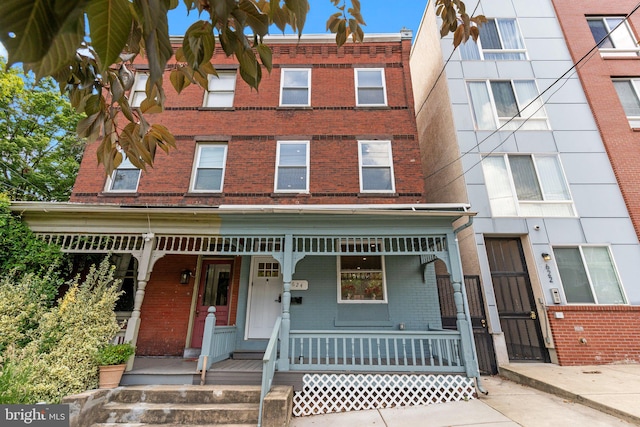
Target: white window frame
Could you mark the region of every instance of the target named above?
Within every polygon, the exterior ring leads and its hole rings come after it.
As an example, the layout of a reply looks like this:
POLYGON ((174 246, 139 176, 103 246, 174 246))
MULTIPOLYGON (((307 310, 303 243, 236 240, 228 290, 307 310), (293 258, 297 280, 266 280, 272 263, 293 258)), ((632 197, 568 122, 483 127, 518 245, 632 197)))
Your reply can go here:
POLYGON ((392 145, 390 140, 362 140, 358 142, 358 153, 359 171, 360 193, 395 193, 395 178, 393 162, 392 145), (391 189, 387 190, 383 189, 364 189, 363 169, 370 168, 380 168, 385 167, 389 169, 390 173, 391 189), (367 144, 386 145, 387 151, 388 165, 363 165, 362 148, 363 144, 367 144))
POLYGON ((146 98, 146 84, 149 77, 149 73, 139 71, 135 73, 134 83, 131 89, 130 96, 130 107, 135 108, 139 108, 141 104, 146 98))
POLYGON ((468 93, 469 105, 473 117, 475 130, 495 130, 499 128, 501 130, 549 130, 550 128, 547 115, 542 100, 539 96, 539 92, 536 80, 526 79, 517 79, 511 80, 494 79, 490 80, 467 80, 466 83, 468 93), (516 107, 521 117, 503 117, 498 115, 497 107, 491 84, 492 83, 506 82, 510 83, 512 92, 516 102, 516 107), (493 120, 493 126, 489 128, 485 127, 480 127, 477 115, 475 109, 470 86, 471 83, 484 83, 485 87, 490 103, 493 120), (530 105, 519 100, 518 91, 515 85, 519 82, 533 82, 536 88, 536 97, 534 102, 530 101, 530 105))
POLYGON ((559 156, 555 154, 531 154, 509 153, 497 153, 483 156, 483 161, 488 157, 501 157, 505 165, 511 193, 511 199, 515 208, 515 215, 503 214, 496 211, 495 207, 491 204, 492 196, 486 170, 483 166, 483 173, 485 177, 485 184, 490 203, 492 216, 497 217, 541 217, 539 216, 564 218, 571 217, 576 217, 575 207, 569 185, 566 179, 566 175, 559 156), (532 159, 532 162, 535 173, 536 183, 544 200, 519 200, 516 186, 509 158, 517 156, 528 157, 532 159), (552 157, 556 159, 559 170, 558 171, 562 177, 564 187, 568 195, 568 199, 556 200, 549 199, 545 191, 539 170, 537 159, 540 157, 552 157), (553 215, 548 212, 542 215, 529 215, 522 211, 528 206, 534 207, 538 205, 542 211, 545 205, 564 205, 570 208, 570 215, 553 215))
MULTIPOLYGON (((638 78, 615 78, 611 80, 614 82, 630 82, 635 94, 638 101, 638 105, 640 106, 640 77, 638 78)), ((625 110, 625 114, 628 120, 629 124, 631 128, 640 128, 640 115, 636 116, 632 115, 628 115, 625 110)), ((624 110, 624 106, 622 103, 622 99, 619 100, 624 110)))
POLYGON ((386 264, 384 255, 373 254, 361 255, 347 253, 337 256, 337 304, 388 304, 388 292, 386 278, 386 264), (363 270, 359 269, 355 270, 345 270, 346 273, 352 272, 355 274, 370 272, 380 272, 382 276, 382 283, 383 299, 378 300, 366 299, 342 299, 342 276, 343 271, 341 267, 341 256, 360 256, 365 257, 374 256, 380 258, 381 266, 381 270, 363 270))
POLYGON ((197 193, 219 193, 223 191, 226 171, 226 165, 228 150, 228 144, 224 142, 203 142, 197 144, 197 147, 191 175, 190 192, 197 193), (197 177, 198 172, 201 168, 199 166, 203 148, 213 146, 224 147, 224 152, 222 162, 222 169, 220 185, 219 189, 196 189, 197 177))
POLYGON ((280 98, 279 105, 282 107, 311 107, 311 68, 281 68, 280 98), (289 72, 300 72, 305 70, 307 74, 307 99, 306 103, 284 103, 283 97, 284 91, 288 88, 301 88, 304 86, 285 86, 285 75, 289 72))
POLYGON ((112 173, 107 179, 105 187, 105 191, 111 193, 133 193, 137 192, 141 175, 141 170, 133 165, 125 156, 121 163, 112 173), (119 170, 137 170, 138 172, 135 188, 129 189, 112 189, 116 181, 115 177, 119 170))
MULTIPOLYGON (((610 43, 615 45, 617 38, 622 37, 629 38, 625 41, 634 45, 634 47, 599 47, 599 51, 602 57, 615 56, 640 56, 640 46, 638 46, 638 40, 635 36, 625 16, 587 16, 587 23, 590 21, 599 21, 603 23, 608 35, 604 40, 609 39, 610 43), (608 21, 610 19, 617 19, 622 20, 622 24, 616 28, 612 23, 608 21), (613 27, 617 29, 612 32, 613 27), (614 33, 617 36, 614 38, 614 33)), ((595 40, 595 35, 594 37, 595 44, 602 40, 595 40)))
POLYGON ((602 245, 595 244, 591 245, 587 244, 575 244, 573 245, 556 245, 552 246, 556 267, 558 270, 558 275, 562 288, 564 299, 568 305, 628 305, 628 298, 621 280, 619 272, 613 254, 609 245, 602 245), (555 254, 555 249, 578 249, 581 260, 583 269, 586 274, 588 281, 589 289, 594 302, 569 302, 566 296, 566 292, 560 274, 560 267, 555 254), (598 300, 598 295, 594 285, 594 281, 590 272, 588 266, 584 252, 584 248, 603 248, 607 250, 608 255, 617 283, 623 302, 617 303, 600 303, 598 300))
POLYGON ((376 107, 387 106, 388 104, 386 87, 386 83, 385 68, 355 68, 354 71, 355 91, 356 101, 356 106, 361 107, 376 107), (364 103, 360 102, 358 89, 361 88, 359 84, 359 71, 379 71, 381 75, 382 87, 376 86, 361 86, 364 88, 379 88, 382 90, 384 102, 377 104, 371 103, 364 103))
POLYGON ((309 193, 310 157, 310 141, 298 140, 296 141, 277 141, 276 163, 274 185, 274 192, 281 193, 309 193), (279 172, 281 168, 285 169, 291 167, 299 168, 304 166, 305 170, 305 189, 287 189, 279 188, 279 172), (281 155, 281 147, 287 145, 295 145, 293 144, 299 145, 303 144, 305 147, 305 165, 292 165, 280 166, 281 155))
POLYGON ((528 60, 527 52, 519 25, 518 20, 514 18, 489 18, 495 22, 496 29, 500 43, 503 47, 505 45, 499 23, 501 21, 513 21, 518 34, 519 40, 523 47, 520 49, 504 48, 498 49, 483 49, 480 37, 474 43, 474 39, 470 39, 465 43, 461 44, 461 56, 463 60, 473 60, 476 58, 465 58, 465 53, 473 49, 480 59, 477 60, 510 61, 528 60), (504 58, 494 58, 486 59, 486 54, 497 54, 495 55, 505 54, 504 58), (520 58, 511 58, 505 57, 509 54, 517 54, 523 56, 520 58))
POLYGON ((208 75, 208 88, 204 93, 203 108, 233 108, 235 97, 235 91, 237 79, 237 69, 219 69, 217 72, 218 76, 212 75, 208 75), (230 99, 231 101, 229 105, 215 105, 209 106, 210 99, 215 101, 220 94, 231 95, 230 99), (222 82, 226 80, 231 80, 232 78, 233 81, 231 89, 224 87, 220 87, 222 82))

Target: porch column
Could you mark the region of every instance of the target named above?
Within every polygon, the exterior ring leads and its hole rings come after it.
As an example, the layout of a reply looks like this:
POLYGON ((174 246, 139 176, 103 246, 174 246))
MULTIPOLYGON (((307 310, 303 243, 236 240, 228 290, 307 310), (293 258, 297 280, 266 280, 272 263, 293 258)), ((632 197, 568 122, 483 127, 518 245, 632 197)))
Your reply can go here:
POLYGON ((457 315, 457 330, 461 333, 462 352, 466 373, 469 378, 475 378, 479 377, 479 372, 469 308, 464 285, 464 279, 457 237, 454 233, 448 233, 447 238, 450 266, 451 281, 454 291, 454 299, 457 315))
POLYGON ((278 360, 278 371, 289 371, 289 361, 288 356, 289 352, 290 330, 290 313, 291 291, 291 284, 294 266, 293 259, 293 239, 291 234, 285 235, 283 265, 282 264, 283 284, 282 309, 282 317, 280 341, 280 354, 278 360))
MULTIPOLYGON (((146 286, 150 277, 154 261, 152 256, 155 243, 154 233, 148 233, 144 235, 144 245, 140 258, 136 257, 138 261, 137 290, 135 295, 133 311, 126 328, 125 335, 125 342, 129 342, 134 346, 136 345, 140 324, 140 310, 144 298, 146 286)), ((131 370, 133 365, 134 357, 132 356, 127 363, 126 370, 131 370)))

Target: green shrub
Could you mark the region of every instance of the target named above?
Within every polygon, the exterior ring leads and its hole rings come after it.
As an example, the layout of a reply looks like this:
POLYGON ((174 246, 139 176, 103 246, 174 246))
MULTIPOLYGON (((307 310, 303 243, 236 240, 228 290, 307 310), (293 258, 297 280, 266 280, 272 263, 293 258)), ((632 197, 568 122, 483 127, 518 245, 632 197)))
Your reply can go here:
POLYGON ((51 308, 40 316, 37 327, 30 332, 31 340, 22 348, 16 349, 15 354, 7 356, 4 366, 10 366, 16 372, 28 372, 28 380, 23 389, 23 403, 47 402, 56 404, 64 396, 81 392, 97 386, 98 370, 95 356, 99 348, 104 347, 115 335, 120 328, 115 317, 114 307, 119 295, 118 285, 113 276, 114 269, 109 265, 107 257, 98 268, 92 266, 85 280, 80 284, 77 278, 69 284, 69 289, 59 301, 58 305, 51 308))

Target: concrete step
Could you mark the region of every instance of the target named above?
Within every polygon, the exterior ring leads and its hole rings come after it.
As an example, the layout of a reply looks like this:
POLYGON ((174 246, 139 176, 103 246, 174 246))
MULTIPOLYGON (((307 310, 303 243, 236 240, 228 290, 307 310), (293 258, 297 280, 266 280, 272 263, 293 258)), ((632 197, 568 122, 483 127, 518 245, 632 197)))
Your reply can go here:
POLYGON ((100 416, 95 420, 101 423, 115 423, 172 424, 193 426, 198 425, 243 424, 258 424, 259 405, 255 403, 194 404, 156 403, 139 402, 135 403, 127 403, 111 402, 104 405, 100 412, 100 416))
POLYGON ((156 403, 179 404, 212 404, 235 403, 258 403, 260 396, 260 386, 222 385, 185 386, 177 385, 147 385, 145 386, 129 386, 121 389, 111 397, 111 402, 122 403, 156 403))

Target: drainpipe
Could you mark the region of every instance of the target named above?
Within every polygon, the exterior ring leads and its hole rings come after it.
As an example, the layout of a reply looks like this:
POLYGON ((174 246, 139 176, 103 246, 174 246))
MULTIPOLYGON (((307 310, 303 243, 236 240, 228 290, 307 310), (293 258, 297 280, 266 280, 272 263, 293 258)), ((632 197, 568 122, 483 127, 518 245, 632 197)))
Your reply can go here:
MULTIPOLYGON (((467 322, 471 340, 471 344, 473 351, 477 374, 476 379, 476 387, 479 392, 487 396, 488 392, 484 387, 479 372, 477 357, 477 351, 474 338, 473 326, 470 317, 470 310, 466 291, 466 287, 464 284, 464 273, 462 269, 461 258, 459 264, 461 277, 460 290, 461 292, 464 309, 465 314, 469 316, 469 320, 467 322)), ((467 222, 453 230, 455 237, 455 243, 456 249, 459 255, 458 235, 459 233, 473 224, 473 216, 467 216, 467 222)))

